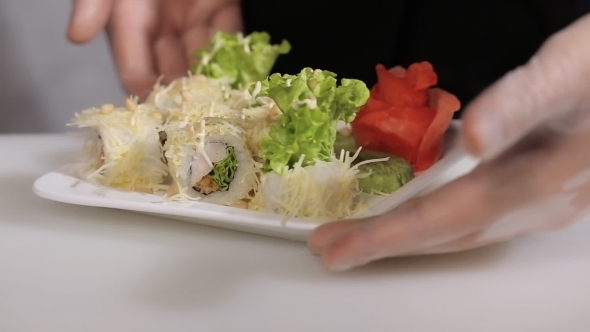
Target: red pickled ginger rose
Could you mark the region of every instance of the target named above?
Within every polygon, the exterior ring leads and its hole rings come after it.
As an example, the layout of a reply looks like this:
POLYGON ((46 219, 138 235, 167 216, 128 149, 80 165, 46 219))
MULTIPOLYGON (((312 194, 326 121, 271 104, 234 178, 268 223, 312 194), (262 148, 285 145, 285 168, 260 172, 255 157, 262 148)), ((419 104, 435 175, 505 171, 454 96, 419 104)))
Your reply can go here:
POLYGON ((401 67, 395 67, 388 71, 382 64, 376 66, 378 81, 371 89, 370 97, 366 104, 360 109, 351 125, 357 146, 361 146, 365 149, 384 152, 396 155, 405 159, 412 165, 415 172, 419 172, 428 168, 441 158, 443 151, 443 139, 453 117, 453 113, 460 109, 460 101, 453 95, 439 88, 433 88, 437 83, 438 78, 430 62, 421 62, 410 65, 407 70, 401 67))

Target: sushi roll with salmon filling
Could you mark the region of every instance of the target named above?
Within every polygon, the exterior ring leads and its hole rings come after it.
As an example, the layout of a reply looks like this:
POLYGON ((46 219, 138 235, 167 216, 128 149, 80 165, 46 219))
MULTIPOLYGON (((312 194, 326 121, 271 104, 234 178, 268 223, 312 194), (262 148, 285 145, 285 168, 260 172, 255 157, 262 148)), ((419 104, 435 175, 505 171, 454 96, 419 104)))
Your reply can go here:
POLYGON ((168 188, 163 183, 167 173, 167 167, 163 158, 163 149, 160 139, 160 134, 163 130, 161 114, 151 107, 144 105, 139 105, 133 99, 125 99, 125 107, 116 107, 110 103, 97 108, 88 109, 76 114, 70 125, 90 129, 89 133, 90 137, 85 149, 86 155, 85 163, 80 172, 79 176, 94 183, 120 189, 152 193, 168 188))
POLYGON ((256 167, 251 153, 246 146, 244 134, 241 128, 221 119, 206 119, 193 126, 167 128, 168 139, 165 148, 165 154, 176 190, 175 194, 178 198, 223 205, 234 205, 245 202, 250 199, 249 193, 257 187, 256 167))

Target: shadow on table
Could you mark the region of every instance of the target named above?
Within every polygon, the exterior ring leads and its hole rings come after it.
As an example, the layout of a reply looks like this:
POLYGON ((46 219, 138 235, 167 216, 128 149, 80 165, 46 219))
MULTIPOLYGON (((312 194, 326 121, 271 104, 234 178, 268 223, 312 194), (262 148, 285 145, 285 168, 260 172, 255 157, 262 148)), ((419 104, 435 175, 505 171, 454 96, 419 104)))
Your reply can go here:
MULTIPOLYGON (((209 307, 228 305, 237 294, 254 292, 258 289, 263 289, 265 293, 259 295, 268 297, 269 287, 285 287, 285 280, 295 280, 297 287, 304 287, 303 292, 307 292, 313 297, 318 285, 328 287, 337 286, 341 284, 345 286, 360 283, 370 283, 399 278, 417 278, 441 274, 464 272, 475 272, 493 267, 503 257, 509 245, 503 244, 461 253, 432 256, 398 258, 382 260, 344 273, 332 273, 325 270, 320 264, 318 259, 310 255, 303 244, 295 244, 285 241, 253 237, 236 236, 234 240, 242 243, 221 252, 180 253, 176 256, 161 257, 159 263, 155 263, 152 271, 139 280, 133 293, 136 300, 143 305, 161 310, 205 309, 209 307), (257 245, 251 245, 249 241, 258 241, 257 245), (307 285, 312 286, 309 290, 304 289, 307 285), (267 285, 260 286, 266 281, 267 285)), ((229 234, 216 234, 208 232, 202 236, 233 237, 229 234)), ((247 297, 256 300, 256 293, 247 297)))
POLYGON ((316 257, 310 255, 304 243, 272 238, 143 215, 130 212, 68 205, 38 198, 30 189, 37 175, 20 174, 0 177, 0 199, 1 221, 15 226, 39 229, 45 232, 73 233, 77 235, 120 239, 131 242, 142 242, 160 247, 161 255, 153 257, 153 266, 145 271, 129 288, 129 296, 140 305, 165 310, 197 309, 225 303, 236 292, 250 291, 248 285, 252 282, 270 282, 279 285, 287 279, 314 286, 328 286, 340 283, 348 283, 352 280, 370 283, 385 279, 414 277, 488 269, 501 261, 508 248, 506 244, 456 254, 388 259, 344 273, 332 273, 325 270, 316 257))

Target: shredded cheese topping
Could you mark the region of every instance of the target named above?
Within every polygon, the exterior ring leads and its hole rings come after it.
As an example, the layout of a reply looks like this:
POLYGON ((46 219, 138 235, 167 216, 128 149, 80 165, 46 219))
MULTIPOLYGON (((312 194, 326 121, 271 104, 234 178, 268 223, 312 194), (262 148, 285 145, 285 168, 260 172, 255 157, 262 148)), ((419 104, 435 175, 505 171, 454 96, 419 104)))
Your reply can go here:
MULTIPOLYGON (((276 121, 281 112, 272 99, 258 96, 261 90, 261 82, 255 83, 251 94, 248 86, 238 89, 232 89, 228 80, 207 78, 201 75, 193 75, 189 72, 187 76, 178 79, 167 85, 157 82, 145 103, 141 104, 136 98, 127 98, 122 108, 108 103, 100 107, 87 109, 77 114, 70 125, 92 129, 84 148, 88 180, 110 187, 159 194, 168 200, 194 201, 202 198, 191 194, 191 186, 184 185, 190 178, 190 162, 195 154, 201 153, 210 166, 214 165, 205 151, 205 144, 208 137, 215 136, 238 138, 246 150, 241 152, 246 153, 249 157, 242 156, 242 178, 251 179, 239 185, 246 194, 227 202, 228 205, 255 210, 277 212, 286 220, 293 217, 331 220, 349 217, 361 211, 365 206, 359 196, 358 179, 369 175, 359 173, 358 167, 362 164, 381 160, 365 161, 352 166, 360 150, 353 156, 345 152, 328 162, 317 160, 314 165, 302 167, 304 155, 294 167, 287 169, 280 175, 275 172, 264 173, 260 170, 264 161, 257 157, 262 138, 268 135, 270 128, 276 121), (165 143, 160 140, 163 133, 165 143)), ((317 108, 317 101, 313 97, 293 103, 294 109, 304 105, 310 108, 317 108)), ((248 47, 248 41, 244 40, 244 46, 248 47)))
POLYGON ((329 162, 317 160, 314 165, 302 167, 304 156, 291 169, 285 168, 281 175, 273 172, 262 175, 260 190, 256 194, 256 198, 251 205, 259 210, 271 210, 283 215, 285 220, 293 217, 331 220, 349 217, 362 211, 365 206, 358 196, 358 179, 368 175, 359 173, 358 166, 371 162, 382 161, 378 160, 365 161, 356 165, 352 166, 352 162, 358 157, 359 149, 355 155, 351 156, 343 151, 339 158, 334 158, 329 162))
POLYGON ((155 192, 168 189, 162 182, 168 172, 167 167, 163 160, 163 153, 159 138, 159 132, 163 130, 162 122, 152 116, 153 108, 146 105, 138 105, 134 112, 130 111, 126 108, 115 108, 107 114, 103 114, 99 108, 91 108, 76 114, 70 125, 75 125, 81 128, 92 127, 89 139, 85 145, 86 153, 85 166, 88 171, 94 170, 86 178, 96 183, 121 189, 148 192, 155 192))

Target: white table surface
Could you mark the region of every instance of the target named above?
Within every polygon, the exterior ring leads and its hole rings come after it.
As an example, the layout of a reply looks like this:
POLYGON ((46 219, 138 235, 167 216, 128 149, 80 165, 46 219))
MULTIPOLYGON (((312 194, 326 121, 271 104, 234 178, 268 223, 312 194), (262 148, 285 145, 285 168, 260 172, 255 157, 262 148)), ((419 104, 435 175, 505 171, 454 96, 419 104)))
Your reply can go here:
POLYGON ((67 205, 37 198, 30 189, 36 178, 60 165, 80 147, 80 140, 62 135, 0 136, 0 268, 0 331, 455 331, 590 331, 590 221, 581 222, 572 228, 556 233, 530 235, 511 242, 469 252, 438 256, 393 259, 341 274, 327 272, 302 243, 253 235, 127 212, 67 205))

